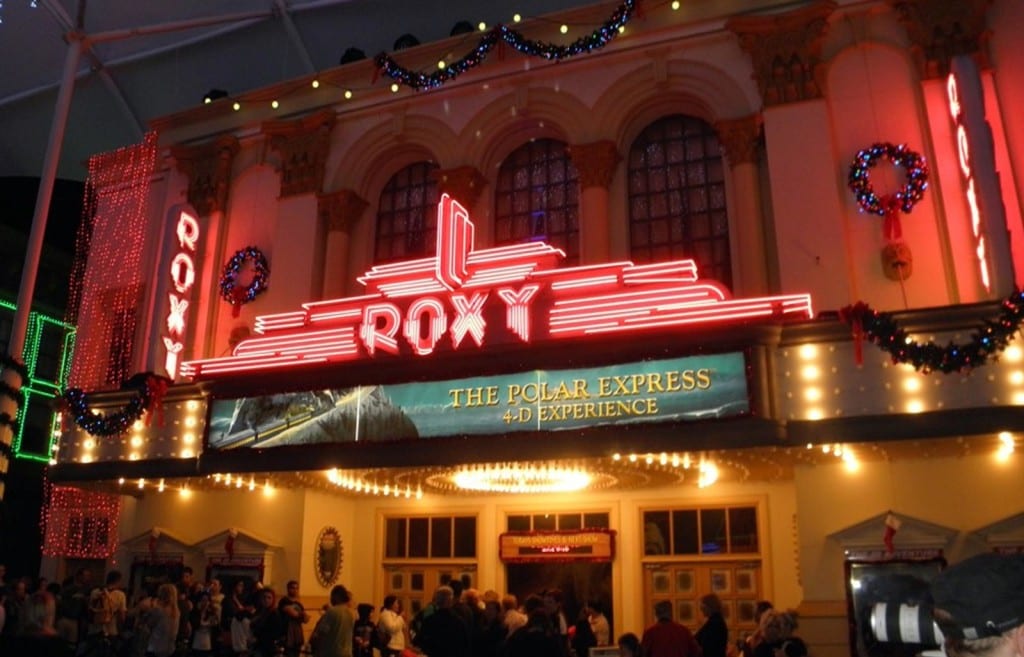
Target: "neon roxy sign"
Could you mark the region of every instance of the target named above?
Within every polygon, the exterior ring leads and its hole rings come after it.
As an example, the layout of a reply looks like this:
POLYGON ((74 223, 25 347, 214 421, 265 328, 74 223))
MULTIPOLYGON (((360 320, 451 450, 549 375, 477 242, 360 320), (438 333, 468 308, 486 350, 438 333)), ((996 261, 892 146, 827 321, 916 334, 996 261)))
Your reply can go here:
POLYGON ((368 289, 364 295, 302 304, 301 310, 256 317, 255 336, 239 342, 231 356, 195 360, 182 364, 182 375, 203 379, 255 370, 269 370, 397 356, 428 356, 436 352, 478 349, 491 345, 512 343, 527 344, 605 334, 624 334, 718 322, 812 316, 810 296, 804 294, 735 299, 716 281, 698 281, 696 264, 690 259, 638 266, 629 261, 563 268, 556 267, 564 252, 540 241, 480 249, 474 247, 474 227, 465 208, 445 193, 437 207, 437 256, 375 266, 358 279, 368 289))
POLYGON ((200 236, 200 228, 196 217, 183 208, 179 213, 174 232, 178 247, 169 267, 170 284, 168 288, 165 321, 165 332, 162 337, 165 353, 164 368, 168 377, 174 379, 178 373, 179 365, 179 358, 184 346, 183 339, 187 324, 187 315, 192 298, 192 292, 196 279, 196 270, 194 258, 197 251, 197 243, 200 236))
POLYGON ((960 99, 959 83, 955 74, 951 71, 947 80, 947 94, 950 111, 955 129, 956 146, 960 168, 965 182, 965 196, 970 214, 971 226, 980 273, 981 281, 986 291, 991 291, 990 268, 988 260, 985 238, 982 232, 982 220, 976 188, 976 179, 973 169, 969 141, 964 112, 960 99))

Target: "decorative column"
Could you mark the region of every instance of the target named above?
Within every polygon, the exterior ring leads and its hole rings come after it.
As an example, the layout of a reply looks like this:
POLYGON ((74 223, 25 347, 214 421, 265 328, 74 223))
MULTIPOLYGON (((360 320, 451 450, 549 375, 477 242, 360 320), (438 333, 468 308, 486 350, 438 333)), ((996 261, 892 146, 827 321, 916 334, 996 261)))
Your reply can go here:
POLYGON ((337 121, 333 110, 325 110, 293 121, 270 121, 261 126, 265 138, 264 160, 268 162, 271 150, 279 156, 273 161, 280 177, 280 196, 276 209, 276 217, 272 214, 266 219, 273 222, 273 259, 275 268, 279 274, 287 273, 286 285, 273 286, 268 290, 267 305, 283 309, 312 299, 321 298, 325 253, 321 244, 322 232, 317 220, 320 204, 317 196, 322 189, 332 130, 337 121))
POLYGON ((886 0, 896 13, 900 23, 904 25, 912 44, 911 48, 921 79, 945 78, 950 73, 950 64, 954 56, 969 55, 982 71, 991 67, 987 48, 990 32, 986 22, 986 13, 994 0, 959 0, 955 2, 940 2, 933 0, 886 0))
POLYGON ((179 360, 214 353, 213 330, 217 311, 220 305, 219 274, 222 264, 216 260, 225 248, 225 215, 232 176, 233 159, 240 149, 238 139, 232 136, 225 136, 212 142, 192 147, 177 146, 171 147, 171 156, 174 160, 176 168, 188 178, 187 200, 199 216, 200 222, 209 238, 201 256, 201 279, 197 284, 199 290, 205 290, 196 306, 195 343, 184 345, 187 352, 181 354, 179 360), (202 351, 197 348, 196 344, 204 346, 202 351))
POLYGON ((326 228, 326 241, 323 274, 322 299, 333 299, 345 296, 347 280, 347 271, 349 256, 349 247, 352 230, 368 206, 367 202, 350 189, 345 189, 327 194, 317 195, 319 223, 326 228))
POLYGON ((762 120, 760 115, 756 114, 742 118, 719 121, 714 126, 731 169, 732 195, 735 211, 733 215, 735 229, 733 237, 736 241, 735 253, 738 261, 733 263, 733 268, 736 273, 734 292, 737 296, 765 295, 770 291, 769 274, 767 267, 767 227, 762 213, 760 184, 757 165, 760 142, 762 120))
POLYGON ((215 213, 222 213, 226 209, 233 159, 240 149, 238 139, 232 136, 225 136, 213 142, 192 147, 175 146, 171 148, 171 156, 175 159, 176 168, 188 177, 188 201, 201 216, 208 217, 215 213))
POLYGON ((609 186, 621 157, 612 141, 603 140, 594 143, 568 146, 569 154, 579 174, 580 191, 579 206, 580 253, 581 264, 607 262, 610 258, 609 186))
MULTIPOLYGON (((852 288, 854 278, 845 244, 847 239, 841 219, 845 211, 843 181, 835 174, 837 163, 846 161, 833 150, 831 136, 831 120, 823 94, 822 47, 830 16, 838 5, 830 0, 824 0, 787 12, 769 15, 733 17, 725 26, 737 36, 740 46, 751 57, 752 75, 761 93, 764 107, 762 114, 773 209, 772 213, 778 263, 778 284, 783 291, 805 291, 809 280, 815 283, 815 306, 822 309, 839 308, 857 296, 852 288)), ((742 146, 734 156, 738 162, 742 157, 742 146)), ((743 274, 744 285, 749 282, 749 275, 743 274)))
POLYGON ((279 121, 265 122, 262 126, 262 131, 266 139, 264 156, 266 160, 267 150, 277 151, 280 158, 277 167, 281 180, 281 198, 308 193, 318 193, 322 188, 326 161, 328 156, 330 134, 336 122, 335 113, 329 109, 294 121, 279 121))

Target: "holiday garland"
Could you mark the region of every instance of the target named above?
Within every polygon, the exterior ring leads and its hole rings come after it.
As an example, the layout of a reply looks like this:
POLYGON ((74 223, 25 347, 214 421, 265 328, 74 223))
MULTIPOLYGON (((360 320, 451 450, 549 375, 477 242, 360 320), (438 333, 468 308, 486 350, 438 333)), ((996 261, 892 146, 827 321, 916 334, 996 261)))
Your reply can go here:
POLYGON ((635 10, 637 0, 625 0, 605 23, 591 33, 566 46, 527 39, 519 32, 505 25, 498 25, 485 33, 471 52, 457 61, 445 64, 438 70, 429 75, 402 67, 386 53, 379 54, 375 59, 378 69, 397 82, 418 90, 435 88, 482 63, 493 48, 501 41, 507 43, 518 52, 551 60, 560 60, 602 48, 619 34, 619 30, 627 23, 635 10))
POLYGON ((234 254, 225 265, 220 281, 221 296, 233 306, 233 316, 237 317, 241 306, 254 300, 256 296, 266 290, 269 276, 269 269, 266 257, 259 249, 253 246, 247 246, 234 254), (237 284, 237 279, 243 264, 249 260, 252 264, 252 278, 248 286, 242 287, 237 284))
POLYGON ((886 142, 875 144, 858 152, 851 165, 848 180, 848 186, 854 193, 861 211, 885 217, 883 231, 887 240, 895 240, 900 238, 902 233, 899 221, 899 212, 910 213, 917 202, 921 200, 928 185, 928 168, 924 159, 919 153, 909 150, 905 144, 896 145, 886 142), (877 165, 881 158, 906 169, 906 184, 894 193, 880 196, 876 193, 870 179, 870 169, 877 165))
POLYGON ((76 424, 91 435, 100 436, 110 436, 122 434, 147 411, 151 412, 160 404, 170 382, 167 378, 156 375, 150 372, 135 374, 121 385, 123 390, 133 390, 135 394, 131 397, 123 410, 105 416, 91 408, 87 394, 78 388, 71 388, 65 391, 64 398, 76 424))
POLYGON ((1024 323, 1024 291, 1017 290, 1002 301, 1000 315, 993 321, 986 321, 984 326, 973 334, 970 343, 960 344, 951 342, 943 347, 931 341, 923 343, 911 339, 906 331, 899 326, 891 314, 879 312, 862 302, 840 309, 840 318, 853 328, 857 357, 860 364, 860 345, 862 339, 867 339, 889 354, 894 364, 909 364, 922 373, 938 371, 946 374, 967 371, 987 363, 991 357, 996 357, 1005 349, 1024 323))

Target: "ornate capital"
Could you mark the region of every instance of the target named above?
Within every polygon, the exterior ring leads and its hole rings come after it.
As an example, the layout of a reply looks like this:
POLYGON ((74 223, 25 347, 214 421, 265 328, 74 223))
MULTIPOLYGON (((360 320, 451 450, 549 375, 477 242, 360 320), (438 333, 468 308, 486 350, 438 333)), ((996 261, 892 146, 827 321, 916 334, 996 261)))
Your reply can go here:
POLYGON ((446 193, 466 207, 472 207, 478 198, 481 191, 488 181, 476 168, 467 165, 446 170, 435 170, 431 174, 438 184, 439 193, 446 193))
POLYGON ((981 69, 991 67, 986 46, 991 33, 986 24, 986 12, 992 4, 992 0, 887 0, 906 29, 912 44, 912 51, 921 76, 925 79, 941 78, 949 74, 951 58, 958 55, 971 55, 981 69))
POLYGON ((732 167, 742 163, 756 163, 759 148, 762 123, 762 118, 760 114, 756 114, 736 119, 724 120, 716 122, 714 127, 727 159, 732 167))
POLYGON ((766 107, 823 97, 818 79, 823 37, 828 27, 828 19, 838 4, 830 0, 823 0, 791 12, 761 16, 740 16, 729 19, 725 26, 737 35, 741 47, 751 56, 756 80, 766 107))
POLYGON ((320 221, 326 225, 329 232, 344 232, 350 234, 352 228, 367 206, 367 202, 350 189, 343 189, 332 193, 317 195, 318 205, 318 214, 320 221))
POLYGON ((607 189, 614 174, 615 168, 621 158, 614 143, 607 140, 592 143, 568 146, 570 157, 579 174, 579 181, 582 189, 593 187, 599 187, 607 189))
POLYGON ((188 177, 188 201, 201 216, 207 216, 216 211, 225 211, 231 178, 233 158, 240 148, 237 138, 228 135, 212 142, 195 146, 175 146, 171 148, 171 155, 175 159, 177 169, 188 177))
POLYGON ((307 193, 318 193, 322 187, 326 162, 328 154, 330 133, 336 121, 335 113, 329 109, 294 121, 283 121, 265 122, 261 128, 266 140, 266 147, 278 152, 280 156, 280 165, 279 169, 281 184, 280 196, 284 197, 307 193))

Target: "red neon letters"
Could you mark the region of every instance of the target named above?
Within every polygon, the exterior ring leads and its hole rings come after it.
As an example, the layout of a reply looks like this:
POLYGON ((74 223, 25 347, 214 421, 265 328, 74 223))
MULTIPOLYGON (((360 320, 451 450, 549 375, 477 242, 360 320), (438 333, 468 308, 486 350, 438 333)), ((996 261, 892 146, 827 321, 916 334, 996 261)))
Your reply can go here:
POLYGON ((714 281, 698 281, 696 266, 691 260, 637 266, 628 261, 558 269, 557 265, 565 253, 540 241, 477 250, 474 245, 474 227, 465 208, 445 193, 438 206, 437 257, 374 266, 359 279, 367 288, 366 295, 302 304, 302 310, 257 317, 254 336, 241 342, 230 357, 201 359, 182 364, 182 373, 200 379, 250 371, 376 358, 386 355, 426 356, 439 351, 479 348, 502 343, 527 343, 609 333, 623 333, 732 320, 811 316, 810 296, 805 294, 732 300, 727 290, 714 281))
POLYGON ((947 80, 947 94, 951 115, 956 131, 956 145, 960 167, 966 184, 965 195, 971 218, 971 227, 975 242, 975 252, 979 265, 981 281, 986 291, 991 291, 990 273, 985 238, 982 233, 980 208, 978 202, 972 166, 967 130, 965 125, 963 109, 961 105, 958 82, 954 74, 950 73, 947 80))
POLYGON ((178 373, 179 355, 183 349, 183 339, 186 326, 187 313, 192 296, 191 291, 195 282, 196 270, 193 258, 197 250, 197 243, 200 236, 200 229, 197 219, 185 210, 180 210, 175 229, 175 235, 179 249, 170 263, 170 287, 165 321, 166 333, 162 338, 165 354, 164 368, 168 377, 174 379, 178 373))

